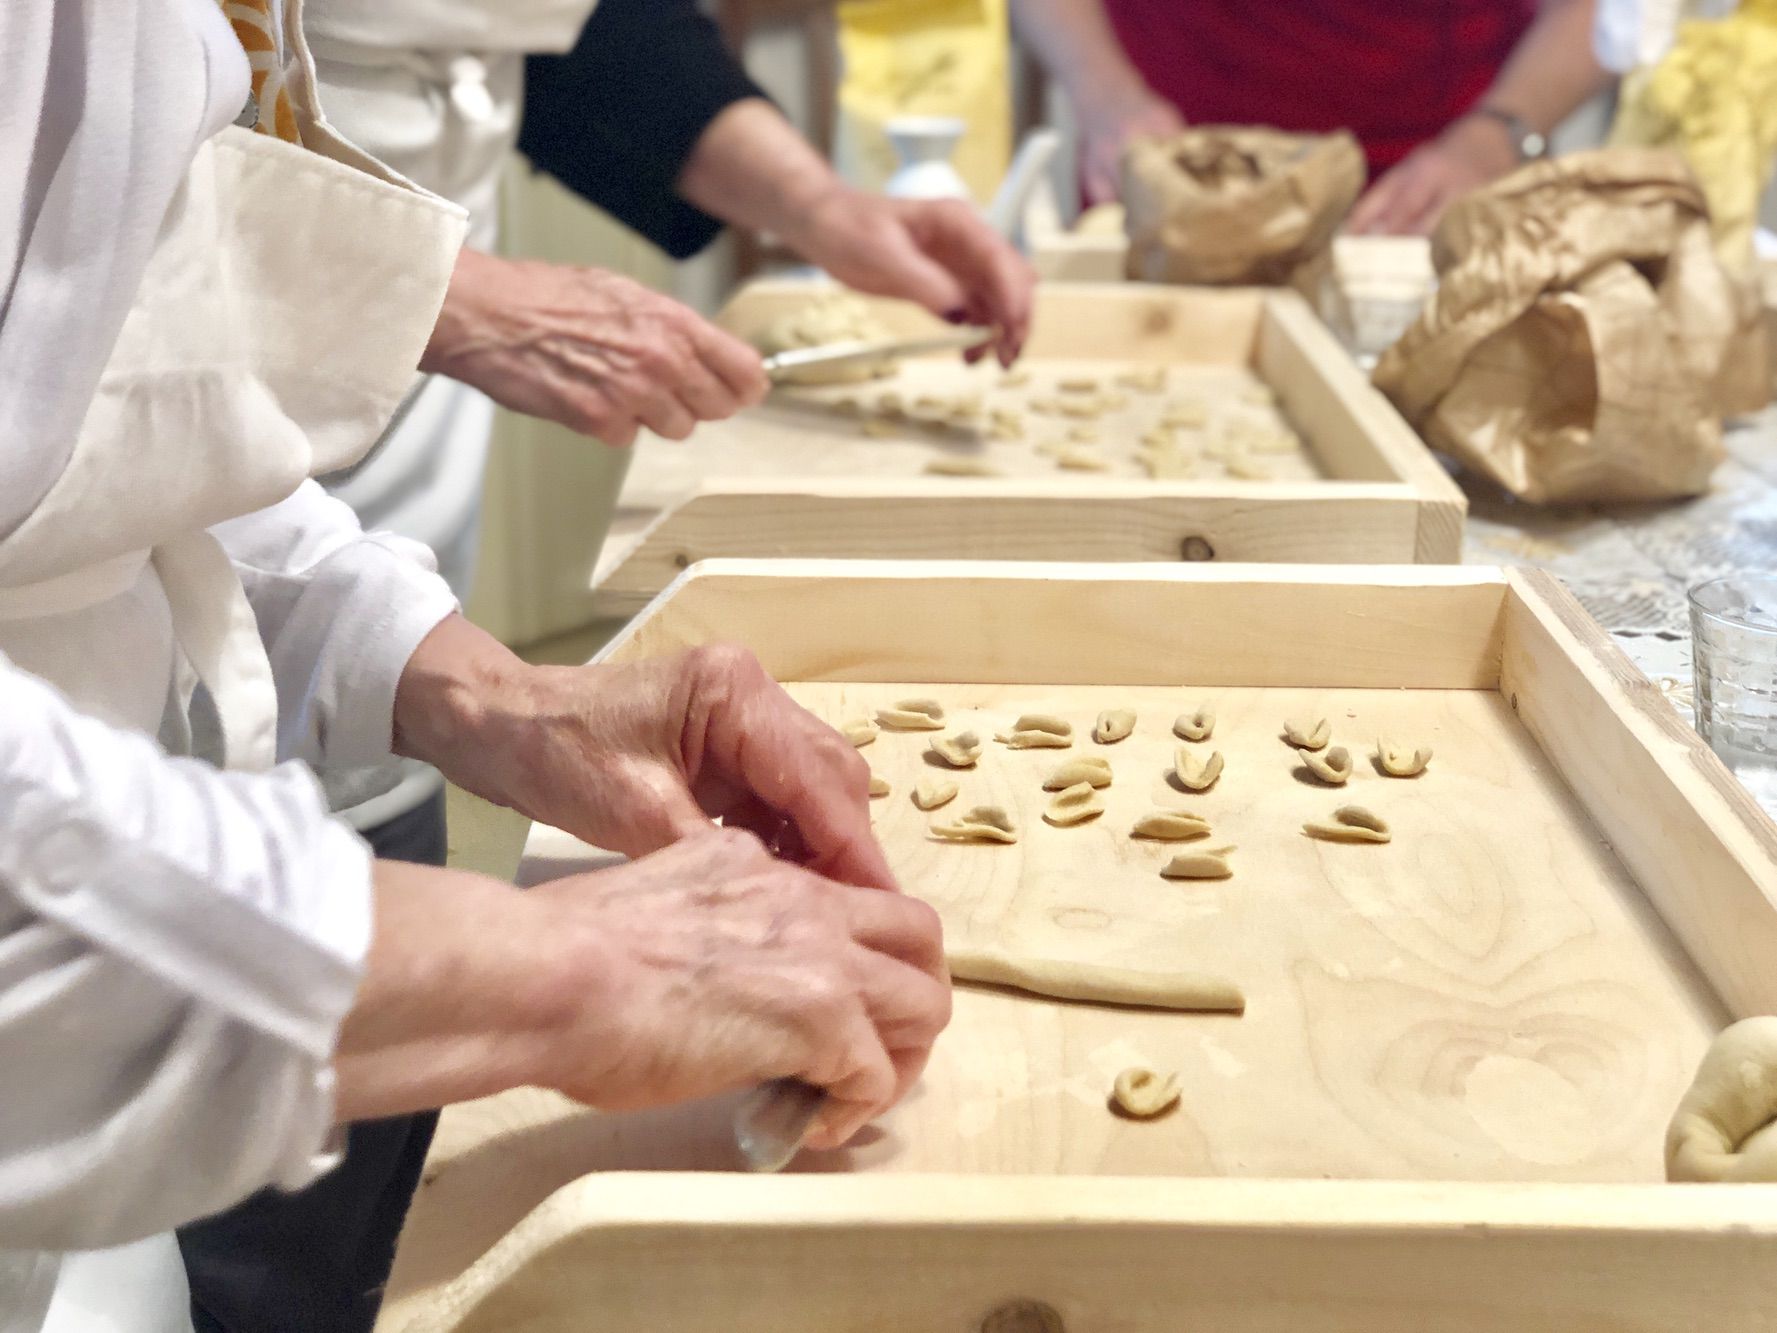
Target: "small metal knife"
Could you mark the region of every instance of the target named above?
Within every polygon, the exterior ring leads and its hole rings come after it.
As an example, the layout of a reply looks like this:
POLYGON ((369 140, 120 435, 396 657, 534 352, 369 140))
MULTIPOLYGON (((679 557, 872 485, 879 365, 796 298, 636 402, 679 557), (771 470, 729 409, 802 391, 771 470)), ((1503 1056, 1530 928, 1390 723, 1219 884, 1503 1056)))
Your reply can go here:
POLYGON ((857 361, 889 360, 951 350, 967 350, 984 345, 994 338, 994 330, 977 326, 969 326, 921 338, 881 342, 856 341, 793 349, 767 356, 763 362, 768 377, 776 382, 795 372, 814 367, 838 366, 857 361))
POLYGON ((736 1111, 734 1121, 735 1141, 748 1170, 761 1173, 774 1173, 782 1169, 797 1153, 807 1132, 825 1102, 825 1091, 797 1079, 778 1079, 759 1085, 744 1097, 736 1111))

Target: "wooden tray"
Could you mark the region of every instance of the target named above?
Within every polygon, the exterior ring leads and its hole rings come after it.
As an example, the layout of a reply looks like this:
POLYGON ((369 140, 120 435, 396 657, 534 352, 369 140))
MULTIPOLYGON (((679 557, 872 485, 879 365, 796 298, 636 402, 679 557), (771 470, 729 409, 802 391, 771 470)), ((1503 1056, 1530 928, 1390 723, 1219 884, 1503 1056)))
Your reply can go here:
MULTIPOLYGON (((1050 284, 1042 287, 1027 360, 1037 367, 1101 368, 1160 363, 1233 391, 1240 381, 1267 384, 1307 448, 1306 466, 1296 479, 1155 481, 1138 475, 1131 459, 1124 477, 1064 472, 1027 449, 986 446, 996 466, 1022 474, 980 479, 924 475, 926 464, 940 455, 972 452, 953 441, 867 439, 853 421, 780 397, 734 421, 706 427, 684 445, 649 439, 638 448, 607 547, 592 580, 601 613, 631 613, 696 560, 715 557, 959 558, 1457 563, 1467 501, 1392 407, 1373 389, 1297 295, 1279 291, 1050 284)), ((781 279, 748 286, 720 317, 727 327, 749 339, 821 288, 781 279)), ((954 392, 962 371, 953 357, 908 361, 891 387, 910 400, 925 392, 954 392)), ((874 301, 871 306, 891 329, 911 336, 941 327, 928 315, 902 303, 874 301)))
MULTIPOLYGON (((720 639, 747 642, 802 701, 836 721, 917 692, 946 700, 957 722, 990 732, 1026 708, 1063 712, 1083 734, 1101 707, 1136 708, 1136 735, 1100 748, 1117 773, 1102 820, 1067 830, 1041 823, 1039 776, 1067 752, 1009 752, 992 742, 957 803, 995 799, 1017 809, 1024 835, 1015 847, 935 844, 907 797, 929 735, 886 733, 862 752, 893 785, 875 820, 904 885, 939 905, 951 936, 1061 958, 1219 971, 1244 985, 1244 1017, 1111 1010, 960 986, 953 1020, 919 1089, 864 1142, 768 1179, 732 1175, 731 1098, 649 1115, 600 1115, 532 1090, 452 1109, 446 1116, 390 1284, 389 1329, 577 1329, 576 1310, 608 1327, 660 1330, 1028 1330, 1094 1333, 1296 1330, 1755 1330, 1777 1325, 1777 1187, 1662 1184, 1665 1121, 1713 1034, 1734 1017, 1777 1011, 1777 830, 1650 684, 1547 575, 1466 568, 1190 567, 833 562, 713 562, 683 576, 606 654, 623 661, 720 639), (1366 765, 1340 793, 1307 783, 1277 733, 1286 714, 1327 715, 1338 741, 1365 758, 1380 730, 1436 749, 1422 779, 1388 780, 1366 765), (1131 819, 1154 802, 1201 809, 1237 850, 1233 880, 1192 886, 1159 879, 1167 849, 1128 840, 1131 819), (1228 769, 1212 791, 1187 797, 1164 784, 1173 716, 1210 700, 1228 769), (1112 1117, 1103 1099, 1117 1069, 1142 1062, 1182 1071, 1185 1100, 1175 1116, 1145 1125, 1112 1117), (1329 845, 1300 837, 1299 824, 1347 801, 1370 805, 1396 828, 1387 847, 1329 845), (500 1281, 544 1260, 559 1266, 550 1284, 500 1281)), ((533 832, 523 874, 537 880, 598 863, 595 851, 542 828, 533 832)))

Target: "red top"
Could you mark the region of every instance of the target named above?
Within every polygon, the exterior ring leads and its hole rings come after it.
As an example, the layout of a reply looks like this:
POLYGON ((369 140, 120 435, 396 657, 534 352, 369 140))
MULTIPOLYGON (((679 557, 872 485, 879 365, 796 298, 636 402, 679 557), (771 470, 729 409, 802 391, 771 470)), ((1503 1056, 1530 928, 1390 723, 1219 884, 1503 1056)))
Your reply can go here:
POLYGON ((1536 13, 1536 0, 1103 0, 1106 11, 1130 59, 1156 93, 1173 103, 1188 122, 1199 124, 1266 124, 1296 133, 1350 129, 1364 145, 1372 174, 1385 170, 1469 109, 1484 94, 1536 13))

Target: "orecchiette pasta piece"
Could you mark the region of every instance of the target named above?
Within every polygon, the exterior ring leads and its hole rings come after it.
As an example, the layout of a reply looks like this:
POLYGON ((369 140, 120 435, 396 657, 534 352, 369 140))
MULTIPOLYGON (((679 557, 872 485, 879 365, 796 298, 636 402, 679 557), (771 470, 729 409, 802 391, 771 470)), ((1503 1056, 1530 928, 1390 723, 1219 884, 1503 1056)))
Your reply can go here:
POLYGON ((1352 842, 1387 843, 1391 841, 1391 832, 1387 823, 1378 816, 1363 807, 1348 804, 1334 811, 1333 823, 1314 822, 1303 825, 1305 835, 1322 840, 1352 842))
POLYGON ((1299 750, 1317 751, 1325 748, 1331 737, 1330 722, 1324 718, 1317 719, 1299 718, 1286 721, 1283 730, 1284 739, 1293 747, 1299 750))
POLYGON ((1157 810, 1138 818, 1130 836, 1158 841, 1189 841, 1208 836, 1212 830, 1208 821, 1199 815, 1185 812, 1157 810))
POLYGON ((1153 367, 1132 368, 1116 375, 1114 382, 1119 386, 1140 392, 1152 393, 1161 391, 1166 387, 1167 372, 1165 366, 1151 366, 1153 367))
POLYGON ((999 387, 1010 389, 1021 387, 1029 382, 1030 374, 1028 370, 1020 368, 1008 371, 999 378, 999 387))
POLYGON ((889 708, 878 710, 876 721, 883 727, 905 730, 942 730, 944 714, 943 705, 934 699, 907 699, 899 701, 889 708))
POLYGON ((924 466, 924 472, 931 475, 962 477, 996 477, 1004 475, 1003 471, 984 459, 946 454, 929 459, 924 466))
POLYGON ((1138 460, 1154 480, 1176 480, 1191 479, 1197 475, 1197 466, 1193 457, 1179 453, 1168 453, 1144 455, 1138 460))
POLYGON ((1353 761, 1349 752, 1344 746, 1332 746, 1321 752, 1310 750, 1299 750, 1298 755, 1311 773, 1322 782, 1337 786, 1344 785, 1353 774, 1353 761))
POLYGON ((879 728, 866 718, 858 718, 845 722, 839 729, 842 735, 856 747, 861 748, 872 743, 879 734, 879 728))
POLYGON ((1116 1105, 1125 1115, 1140 1119, 1154 1118, 1173 1108, 1182 1097, 1178 1076, 1174 1073, 1160 1074, 1146 1068, 1134 1067, 1121 1071, 1114 1080, 1112 1096, 1116 1105))
POLYGON ((1231 846, 1222 848, 1178 853, 1161 870, 1162 877, 1172 879, 1217 880, 1231 878, 1233 871, 1226 858, 1236 849, 1231 846))
POLYGON ((981 740, 974 731, 965 731, 937 738, 931 743, 931 751, 952 768, 965 768, 974 766, 979 759, 982 747, 981 740))
POLYGON ((941 807, 956 797, 959 790, 958 784, 950 779, 932 777, 923 779, 916 785, 912 798, 915 805, 922 811, 928 811, 941 807))
POLYGON ((1071 748, 1072 742, 1070 737, 1046 731, 1024 729, 998 733, 995 739, 1013 750, 1036 749, 1056 749, 1071 748))
POLYGON ((1094 447, 1073 444, 1056 455, 1057 466, 1063 470, 1082 471, 1107 471, 1110 466, 1109 460, 1094 447))
POLYGON ((1300 448, 1299 442, 1294 436, 1284 432, 1274 431, 1256 434, 1248 440, 1249 451, 1260 454, 1284 455, 1298 452, 1300 448))
POLYGON ((1097 383, 1094 379, 1087 377, 1072 377, 1059 380, 1056 386, 1063 393, 1090 393, 1096 389, 1097 383))
POLYGON ((1086 756, 1065 762, 1053 771, 1045 780, 1043 786, 1046 791, 1061 791, 1083 782, 1097 788, 1110 786, 1112 781, 1112 771, 1108 761, 1098 756, 1086 756))
POLYGON ((1432 757, 1432 750, 1428 747, 1407 748, 1386 738, 1378 740, 1377 759, 1379 766, 1386 775, 1401 778, 1415 777, 1424 772, 1432 757))
POLYGON ((1002 808, 995 806, 977 806, 966 812, 954 823, 946 825, 932 825, 931 832, 938 838, 955 841, 990 841, 1008 844, 1018 842, 1017 828, 1010 817, 1002 808))
POLYGON ((869 794, 871 798, 883 797, 890 794, 891 788, 887 780, 879 775, 872 773, 869 782, 869 794))
POLYGON ((861 434, 869 438, 892 438, 901 435, 901 430, 894 423, 880 418, 866 418, 860 424, 859 429, 861 434))
POLYGON ((1243 480, 1265 481, 1273 479, 1273 474, 1269 468, 1243 455, 1236 454, 1228 457, 1224 462, 1225 468, 1230 477, 1243 480))
POLYGON ((1100 712, 1093 730, 1093 741, 1103 744, 1117 743, 1132 734, 1136 721, 1136 714, 1130 709, 1113 709, 1100 712))
POLYGON ((1071 723, 1055 715, 1047 714, 1026 714, 1020 716, 1013 725, 1013 731, 1041 731, 1072 739, 1073 728, 1071 723))
POLYGON ((1210 739, 1213 734, 1217 714, 1207 705, 1202 705, 1189 714, 1181 714, 1175 721, 1173 727, 1174 734, 1185 740, 1198 742, 1210 739))
POLYGON ((1201 791, 1213 786, 1223 772, 1224 760, 1221 751, 1211 751, 1206 758, 1185 747, 1178 747, 1175 756, 1174 772, 1179 782, 1186 788, 1193 791, 1201 791))
POLYGON ((1044 814, 1044 819, 1054 825, 1064 827, 1074 825, 1096 817, 1104 813, 1105 807, 1090 782, 1081 782, 1058 793, 1054 796, 1044 814))

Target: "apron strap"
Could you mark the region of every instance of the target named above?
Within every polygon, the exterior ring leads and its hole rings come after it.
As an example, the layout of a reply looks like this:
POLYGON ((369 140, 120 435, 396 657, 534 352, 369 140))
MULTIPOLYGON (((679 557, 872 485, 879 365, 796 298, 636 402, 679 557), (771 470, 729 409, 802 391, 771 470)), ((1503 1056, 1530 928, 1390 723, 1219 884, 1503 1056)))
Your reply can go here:
POLYGON ((197 531, 154 547, 153 561, 167 594, 175 637, 198 679, 211 694, 222 732, 222 763, 225 768, 259 771, 271 768, 276 760, 277 695, 271 667, 242 584, 220 543, 206 531, 197 531))

